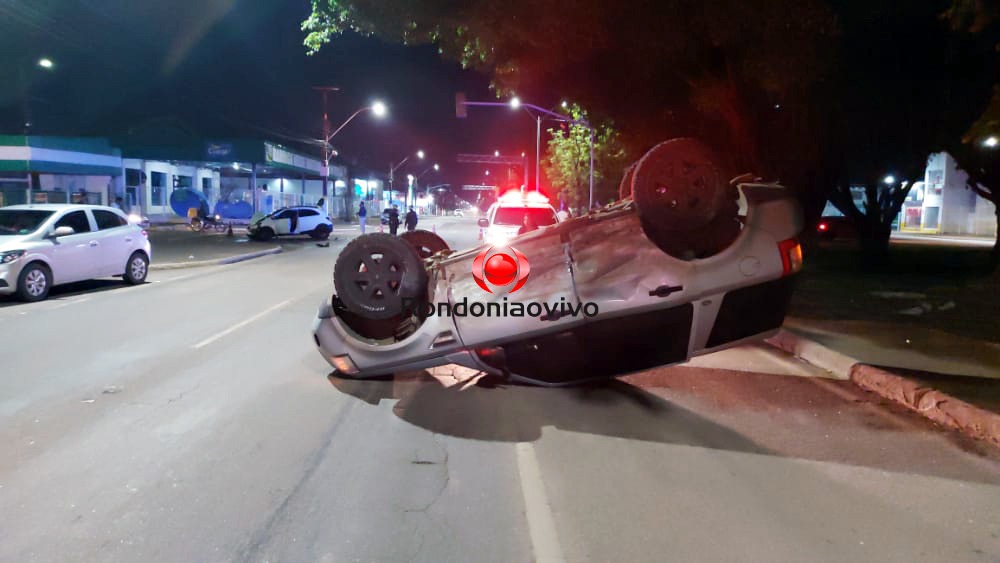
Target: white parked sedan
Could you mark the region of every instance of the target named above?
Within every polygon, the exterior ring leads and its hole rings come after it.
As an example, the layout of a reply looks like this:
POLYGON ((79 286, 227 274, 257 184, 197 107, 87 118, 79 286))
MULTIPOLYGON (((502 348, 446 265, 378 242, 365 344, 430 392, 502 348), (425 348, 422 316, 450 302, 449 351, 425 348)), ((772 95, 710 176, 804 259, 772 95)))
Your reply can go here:
POLYGON ((46 298, 52 286, 101 277, 120 276, 130 285, 145 282, 151 255, 151 248, 147 233, 141 226, 132 223, 122 211, 110 207, 68 204, 45 204, 41 205, 19 205, 0 208, 0 294, 15 294, 24 301, 38 301, 46 298))

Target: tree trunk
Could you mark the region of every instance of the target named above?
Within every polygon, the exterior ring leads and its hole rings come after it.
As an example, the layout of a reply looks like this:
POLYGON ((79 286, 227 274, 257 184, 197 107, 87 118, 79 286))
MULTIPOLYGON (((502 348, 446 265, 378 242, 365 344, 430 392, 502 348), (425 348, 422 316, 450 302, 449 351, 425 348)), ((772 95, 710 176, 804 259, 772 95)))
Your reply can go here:
POLYGON ((877 217, 866 216, 863 224, 859 225, 859 239, 862 263, 868 269, 882 269, 888 267, 889 246, 891 231, 891 225, 882 224, 877 217))

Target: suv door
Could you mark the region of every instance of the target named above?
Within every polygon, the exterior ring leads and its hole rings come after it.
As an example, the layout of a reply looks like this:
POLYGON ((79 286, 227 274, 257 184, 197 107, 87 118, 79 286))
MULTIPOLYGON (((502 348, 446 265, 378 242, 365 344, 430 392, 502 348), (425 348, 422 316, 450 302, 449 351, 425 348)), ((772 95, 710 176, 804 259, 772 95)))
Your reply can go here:
POLYGON ((297 233, 304 233, 313 231, 321 223, 323 218, 317 210, 309 209, 298 209, 298 215, 299 219, 298 224, 297 233))
POLYGON ((66 212, 53 224, 53 229, 65 226, 74 229, 73 234, 53 239, 51 262, 54 285, 89 279, 97 272, 95 257, 96 253, 95 249, 99 244, 94 235, 90 218, 85 210, 79 209, 66 212))
POLYGON ((287 209, 278 213, 272 217, 272 222, 274 226, 275 233, 279 235, 287 235, 292 232, 291 229, 291 224, 295 211, 290 209, 287 209))
POLYGON ((132 249, 135 232, 134 228, 130 227, 126 218, 110 210, 92 209, 91 212, 98 230, 95 236, 98 242, 96 249, 95 259, 97 270, 94 277, 118 275, 124 273, 127 261, 132 249))

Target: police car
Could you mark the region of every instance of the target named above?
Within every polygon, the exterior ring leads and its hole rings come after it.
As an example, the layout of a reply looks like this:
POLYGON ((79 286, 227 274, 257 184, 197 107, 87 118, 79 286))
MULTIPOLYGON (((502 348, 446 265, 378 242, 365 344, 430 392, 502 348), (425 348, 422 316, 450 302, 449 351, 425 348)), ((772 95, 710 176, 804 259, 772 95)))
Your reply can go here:
POLYGON ((518 190, 512 190, 499 198, 478 221, 479 226, 484 230, 484 240, 487 244, 496 245, 503 245, 516 236, 519 230, 524 224, 526 219, 537 228, 553 225, 559 222, 555 209, 550 204, 548 198, 538 192, 522 192, 518 190))

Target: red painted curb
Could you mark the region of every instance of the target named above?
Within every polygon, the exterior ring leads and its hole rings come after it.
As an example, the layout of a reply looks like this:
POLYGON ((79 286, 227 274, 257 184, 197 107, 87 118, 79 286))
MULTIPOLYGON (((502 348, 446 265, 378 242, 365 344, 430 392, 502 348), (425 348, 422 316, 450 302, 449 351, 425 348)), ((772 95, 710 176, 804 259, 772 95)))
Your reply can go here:
POLYGON ((1000 415, 975 406, 930 387, 923 386, 917 382, 876 367, 860 363, 852 366, 850 374, 851 381, 863 388, 895 402, 937 423, 960 431, 972 437, 990 442, 1000 447, 1000 415))

